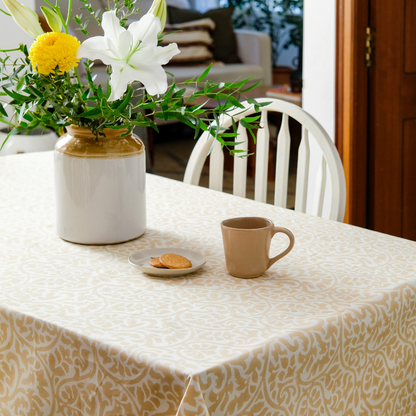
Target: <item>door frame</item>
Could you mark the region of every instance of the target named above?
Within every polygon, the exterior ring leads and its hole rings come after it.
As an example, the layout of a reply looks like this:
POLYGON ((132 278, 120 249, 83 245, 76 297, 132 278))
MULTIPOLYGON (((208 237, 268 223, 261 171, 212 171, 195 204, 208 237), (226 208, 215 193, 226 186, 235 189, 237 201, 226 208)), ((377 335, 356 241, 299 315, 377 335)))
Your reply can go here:
POLYGON ((367 171, 368 121, 369 70, 365 63, 365 46, 366 28, 369 24, 369 0, 337 0, 336 9, 336 56, 335 79, 335 143, 340 154, 346 178, 347 194, 347 200, 345 222, 362 227, 367 227, 367 171))

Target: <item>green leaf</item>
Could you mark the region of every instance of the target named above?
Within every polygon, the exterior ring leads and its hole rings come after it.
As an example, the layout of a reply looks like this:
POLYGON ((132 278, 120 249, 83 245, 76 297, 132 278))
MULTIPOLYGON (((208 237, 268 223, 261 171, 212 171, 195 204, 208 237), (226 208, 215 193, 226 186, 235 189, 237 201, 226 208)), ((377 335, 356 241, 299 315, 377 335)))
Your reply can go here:
POLYGON ((212 65, 212 63, 211 63, 202 74, 198 77, 197 82, 198 83, 200 82, 207 76, 211 69, 212 65))
MULTIPOLYGON (((241 90, 242 93, 252 90, 261 84, 261 81, 258 82, 251 86, 245 89, 241 90)), ((248 78, 247 81, 249 80, 248 78)))
POLYGON ((240 142, 228 141, 224 141, 224 145, 229 146, 235 146, 241 144, 245 143, 244 142, 240 142))
POLYGON ((1 102, 0 104, 0 113, 4 115, 6 117, 8 117, 8 115, 5 109, 4 108, 3 104, 1 102))
POLYGON ((1 151, 6 143, 10 137, 10 136, 18 133, 18 129, 17 128, 13 128, 8 134, 4 140, 0 148, 0 152, 1 151))
POLYGON ((241 118, 240 123, 244 128, 249 129, 253 129, 254 127, 248 122, 244 119, 242 119, 241 118))
POLYGON ((184 82, 186 86, 190 85, 190 84, 195 82, 195 77, 191 78, 193 79, 189 79, 184 82))
POLYGON ((105 98, 104 93, 103 93, 101 85, 99 85, 97 90, 97 94, 99 99, 102 100, 105 98))
POLYGON ((235 133, 237 132, 237 126, 234 118, 231 119, 232 123, 232 128, 235 133))
POLYGON ((155 102, 151 102, 146 104, 141 104, 139 108, 139 106, 136 106, 133 108, 149 109, 153 110, 157 105, 155 102))
POLYGON ((253 139, 254 144, 256 144, 256 137, 252 130, 250 129, 248 130, 253 139))
POLYGON ((184 89, 181 89, 175 92, 172 96, 172 98, 177 98, 183 96, 183 95, 186 91, 186 88, 182 88, 184 89))
POLYGON ((228 98, 229 101, 235 106, 242 109, 246 109, 245 108, 234 96, 230 95, 228 98))
POLYGON ((0 122, 12 127, 13 126, 15 125, 8 120, 0 116, 0 122))
POLYGON ((234 133, 222 133, 222 137, 234 137, 237 135, 234 133))
POLYGON ((40 98, 42 98, 44 93, 32 86, 29 86, 23 91, 29 93, 33 96, 40 98))
POLYGON ((3 87, 3 89, 6 93, 9 96, 15 100, 19 102, 23 102, 27 101, 28 97, 29 99, 30 97, 20 94, 17 93, 13 91, 8 90, 7 88, 3 87))
POLYGON ((121 113, 127 106, 130 102, 133 94, 133 90, 131 86, 130 85, 127 89, 126 96, 117 108, 117 111, 121 113))
POLYGON ((272 101, 268 102, 258 102, 256 99, 252 98, 248 98, 247 101, 250 104, 254 105, 256 109, 257 106, 257 108, 266 106, 272 103, 272 101))
POLYGON ((243 118, 242 120, 244 120, 246 122, 251 123, 260 119, 261 116, 259 115, 250 117, 248 116, 243 118))
POLYGON ((84 118, 96 118, 97 115, 101 116, 102 112, 102 109, 100 108, 96 108, 89 111, 82 112, 80 116, 84 118))

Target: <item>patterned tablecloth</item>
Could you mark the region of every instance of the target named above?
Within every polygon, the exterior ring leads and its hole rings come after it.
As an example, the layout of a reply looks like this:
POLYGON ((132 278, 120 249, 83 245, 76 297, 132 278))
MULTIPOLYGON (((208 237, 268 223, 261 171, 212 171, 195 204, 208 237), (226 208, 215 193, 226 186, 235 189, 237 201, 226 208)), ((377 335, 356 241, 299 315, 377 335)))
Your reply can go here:
MULTIPOLYGON (((148 231, 141 238, 124 244, 108 246, 82 246, 63 241, 54 233, 53 154, 46 153, 0 157, 0 415, 82 416, 219 415, 416 415, 416 243, 401 239, 149 175, 147 182, 148 231), (226 272, 219 224, 224 218, 253 215, 266 217, 292 230, 296 238, 295 248, 260 278, 247 280, 232 277, 226 272), (197 250, 206 256, 207 264, 196 273, 181 278, 159 278, 146 276, 127 262, 129 255, 141 249, 166 246, 197 250)), ((272 253, 287 243, 283 235, 273 240, 272 253)))

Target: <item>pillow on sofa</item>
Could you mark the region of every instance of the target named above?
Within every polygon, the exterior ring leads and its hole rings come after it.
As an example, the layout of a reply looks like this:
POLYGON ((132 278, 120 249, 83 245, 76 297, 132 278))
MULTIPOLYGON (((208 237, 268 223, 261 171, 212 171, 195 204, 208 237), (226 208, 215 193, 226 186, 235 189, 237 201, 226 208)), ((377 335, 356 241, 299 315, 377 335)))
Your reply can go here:
POLYGON ((215 29, 212 34, 214 47, 213 50, 214 58, 225 63, 242 63, 237 53, 237 44, 231 17, 234 9, 233 7, 221 8, 208 10, 207 12, 203 13, 193 10, 184 10, 168 6, 168 19, 171 24, 176 24, 204 18, 211 18, 215 23, 215 29))
POLYGON ((215 27, 215 23, 212 19, 207 18, 180 24, 166 24, 164 31, 164 35, 162 45, 166 45, 176 42, 181 52, 169 61, 168 65, 190 65, 207 64, 213 61, 214 57, 211 49, 213 42, 211 34, 215 27))

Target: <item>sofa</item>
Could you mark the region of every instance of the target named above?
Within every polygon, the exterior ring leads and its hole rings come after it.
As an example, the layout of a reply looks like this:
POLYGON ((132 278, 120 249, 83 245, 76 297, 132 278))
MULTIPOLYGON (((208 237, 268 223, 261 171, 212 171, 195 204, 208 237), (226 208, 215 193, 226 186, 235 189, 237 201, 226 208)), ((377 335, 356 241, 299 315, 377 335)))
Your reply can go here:
MULTIPOLYGON (((271 46, 270 37, 266 34, 250 30, 236 29, 234 32, 236 36, 237 46, 237 52, 242 62, 226 64, 212 67, 208 77, 211 80, 215 82, 233 82, 239 79, 243 79, 252 77, 248 85, 261 81, 263 86, 270 86, 272 81, 271 46)), ((205 70, 205 67, 197 66, 169 66, 165 69, 174 75, 176 82, 181 82, 200 74, 205 70)))
MULTIPOLYGON (((264 86, 272 85, 271 43, 269 35, 255 31, 238 29, 234 31, 238 57, 241 62, 237 63, 227 63, 215 62, 209 74, 208 78, 215 82, 232 82, 252 77, 248 85, 261 81, 264 86)), ((175 76, 175 82, 182 82, 188 79, 201 74, 205 69, 207 65, 183 65, 177 66, 169 64, 164 68, 175 76)), ((167 0, 168 10, 168 24, 169 22, 169 11, 184 12, 186 11, 195 15, 200 14, 196 11, 192 10, 188 0, 167 0)), ((105 86, 107 81, 106 67, 98 65, 94 65, 94 73, 98 75, 96 81, 105 86)), ((133 15, 135 20, 139 19, 143 14, 147 12, 151 5, 153 0, 142 0, 138 3, 142 11, 137 15, 133 15)), ((103 34, 102 29, 92 22, 88 26, 89 36, 100 36, 103 34)), ((87 12, 81 8, 82 4, 79 0, 73 3, 73 13, 84 14, 87 12)), ((73 33, 82 41, 86 38, 75 26, 74 21, 71 28, 73 33)), ((90 0, 94 10, 99 10, 102 0, 90 0)), ((204 14, 210 16, 211 10, 204 14)), ((232 23, 229 16, 230 31, 232 23)), ((221 13, 225 9, 216 9, 221 13)), ((66 0, 61 0, 63 6, 66 0)), ((82 72, 82 65, 80 69, 82 72)))
MULTIPOLYGON (((263 87, 272 85, 271 45, 270 38, 267 34, 249 30, 238 29, 233 32, 235 32, 237 44, 237 52, 242 62, 236 63, 213 65, 207 78, 217 83, 224 82, 233 82, 249 78, 252 79, 245 85, 249 86, 261 81, 263 87)), ((179 83, 191 78, 200 76, 207 66, 198 65, 180 66, 168 65, 164 69, 175 77, 175 82, 179 83)), ((106 66, 95 65, 93 71, 97 76, 96 81, 105 87, 107 82, 106 66)), ((173 80, 168 74, 168 84, 173 80)))

